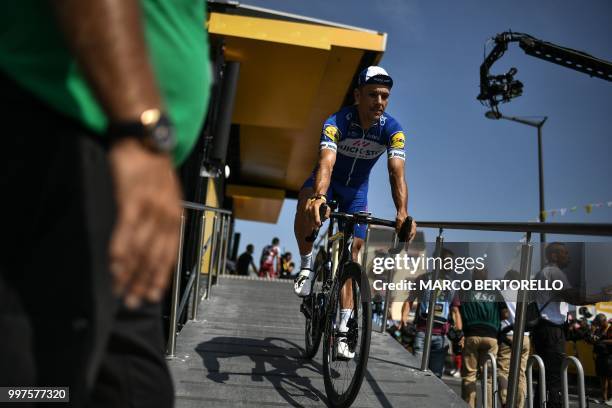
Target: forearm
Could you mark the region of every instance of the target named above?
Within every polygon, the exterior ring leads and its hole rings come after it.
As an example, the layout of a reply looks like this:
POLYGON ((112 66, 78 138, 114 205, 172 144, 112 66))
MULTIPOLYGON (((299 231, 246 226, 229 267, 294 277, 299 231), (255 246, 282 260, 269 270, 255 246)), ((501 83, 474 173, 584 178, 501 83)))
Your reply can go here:
POLYGON ((140 6, 138 0, 51 0, 68 46, 72 51, 103 109, 111 121, 128 121, 136 119, 143 111, 153 108, 161 108, 161 100, 147 52, 140 12, 140 6))
POLYGON ((328 161, 324 160, 320 160, 315 176, 315 181, 313 186, 315 195, 324 195, 328 190, 330 183, 333 165, 330 165, 328 161))
POLYGON ((403 167, 399 168, 397 166, 389 165, 389 177, 391 188, 392 198, 398 214, 407 214, 408 196, 408 190, 404 175, 403 167))

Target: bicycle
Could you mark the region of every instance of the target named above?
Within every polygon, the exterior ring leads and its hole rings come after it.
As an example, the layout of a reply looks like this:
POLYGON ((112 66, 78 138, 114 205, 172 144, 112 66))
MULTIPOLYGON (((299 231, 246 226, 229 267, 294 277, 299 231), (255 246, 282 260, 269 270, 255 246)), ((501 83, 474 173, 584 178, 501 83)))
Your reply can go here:
MULTIPOLYGON (((330 217, 330 225, 328 229, 328 241, 324 259, 316 267, 310 295, 303 299, 300 309, 306 318, 305 327, 305 347, 304 358, 311 359, 316 355, 323 336, 323 370, 325 389, 330 407, 349 407, 358 395, 365 373, 370 347, 372 316, 369 281, 365 271, 360 265, 352 260, 351 251, 355 224, 377 225, 395 228, 395 221, 386 220, 372 217, 370 213, 362 212, 351 214, 335 212, 338 203, 332 202, 321 206, 320 213, 322 222, 327 211, 327 205, 332 211, 330 217), (342 334, 338 329, 340 322, 340 294, 344 286, 350 280, 352 295, 352 314, 348 321, 348 332, 342 334), (350 352, 356 353, 352 359, 339 358, 336 354, 336 340, 345 336, 350 352), (340 252, 337 272, 333 274, 332 246, 336 240, 340 240, 340 252), (342 231, 333 235, 334 221, 342 231)), ((413 219, 408 217, 402 226, 399 236, 406 237, 413 219)), ((397 246, 389 250, 390 254, 394 255, 400 252, 405 243, 400 241, 397 246)), ((318 234, 318 229, 306 240, 313 242, 318 234)))

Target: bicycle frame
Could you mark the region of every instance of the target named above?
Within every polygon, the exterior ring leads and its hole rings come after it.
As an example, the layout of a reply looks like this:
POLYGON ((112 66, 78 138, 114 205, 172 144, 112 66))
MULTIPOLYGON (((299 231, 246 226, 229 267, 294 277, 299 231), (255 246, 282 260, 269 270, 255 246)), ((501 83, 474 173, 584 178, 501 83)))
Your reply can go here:
MULTIPOLYGON (((326 259, 323 268, 323 275, 322 280, 323 284, 322 291, 327 300, 329 292, 335 279, 340 277, 346 264, 353 261, 351 250, 354 239, 354 228, 356 224, 379 225, 394 228, 396 224, 392 221, 373 217, 369 213, 363 212, 352 214, 336 212, 332 212, 329 220, 330 224, 327 231, 328 237, 326 248, 326 259), (337 262, 336 269, 334 263, 333 244, 339 239, 341 239, 340 248, 340 253, 337 262), (342 220, 342 230, 334 235, 334 227, 339 225, 342 220)), ((366 275, 362 274, 363 287, 369 287, 369 282, 366 275)), ((325 302, 324 312, 321 316, 327 316, 328 310, 328 302, 325 302)), ((317 268, 313 282, 316 282, 319 276, 320 269, 317 268)), ((363 294, 370 302, 370 292, 368 291, 363 294)))

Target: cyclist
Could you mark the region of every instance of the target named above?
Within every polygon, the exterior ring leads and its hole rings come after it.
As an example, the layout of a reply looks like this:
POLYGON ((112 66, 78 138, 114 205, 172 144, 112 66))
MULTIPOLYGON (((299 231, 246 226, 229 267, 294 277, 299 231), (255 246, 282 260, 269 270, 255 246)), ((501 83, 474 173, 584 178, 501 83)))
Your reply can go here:
POLYGON ((279 238, 274 237, 271 244, 264 247, 261 254, 259 276, 261 277, 276 278, 280 270, 281 265, 280 262, 280 257, 281 251, 279 246, 280 242, 279 238), (276 264, 276 270, 274 269, 276 264))
MULTIPOLYGON (((319 207, 329 199, 333 198, 338 202, 340 211, 350 213, 367 210, 367 197, 369 174, 380 155, 387 151, 389 176, 393 199, 396 209, 396 228, 397 232, 408 215, 407 208, 408 193, 404 175, 404 150, 405 138, 401 125, 385 111, 388 103, 393 80, 382 67, 370 66, 362 71, 357 78, 357 86, 354 90, 355 105, 345 107, 330 116, 324 123, 320 140, 320 151, 317 165, 299 192, 294 228, 301 259, 300 271, 294 282, 294 291, 299 296, 304 297, 310 294, 314 274, 312 266, 312 244, 305 240, 321 223, 319 207)), ((351 285, 346 284, 341 293, 341 319, 337 347, 338 357, 349 359, 354 356, 342 334, 348 331, 347 325, 352 309, 351 285)), ((351 251, 355 261, 365 238, 366 225, 356 225, 354 232, 355 237, 351 251)), ((417 225, 413 222, 409 238, 414 236, 417 225)))

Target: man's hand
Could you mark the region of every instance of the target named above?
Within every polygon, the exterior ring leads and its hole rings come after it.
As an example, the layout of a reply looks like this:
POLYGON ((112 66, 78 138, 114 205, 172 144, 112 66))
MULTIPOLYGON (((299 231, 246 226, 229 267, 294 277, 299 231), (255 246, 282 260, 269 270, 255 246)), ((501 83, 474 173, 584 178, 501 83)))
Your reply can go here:
MULTIPOLYGON (((408 216, 408 214, 404 212, 398 212, 396 216, 396 232, 399 236, 401 228, 405 220, 408 216)), ((409 236, 407 237, 399 237, 400 241, 404 241, 407 243, 411 242, 414 238, 416 234, 416 223, 413 219, 410 229, 409 236)))
MULTIPOLYGON (((306 205, 306 212, 309 223, 309 227, 313 229, 320 228, 322 221, 320 215, 320 206, 325 203, 325 200, 321 198, 317 199, 312 199, 308 198, 306 205)), ((326 217, 329 217, 330 213, 329 206, 326 213, 326 217)))
POLYGON ((180 189, 172 165, 170 157, 151 152, 141 145, 137 140, 125 139, 114 144, 109 153, 118 213, 110 245, 110 258, 114 293, 124 296, 125 305, 134 309, 144 300, 155 302, 160 300, 168 283, 171 267, 176 258, 178 245, 181 213, 180 200, 180 189))

